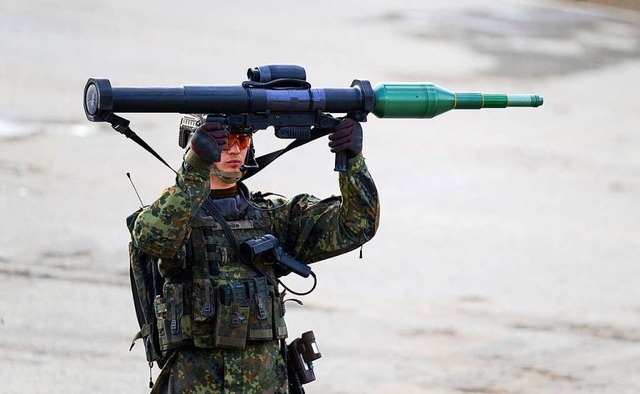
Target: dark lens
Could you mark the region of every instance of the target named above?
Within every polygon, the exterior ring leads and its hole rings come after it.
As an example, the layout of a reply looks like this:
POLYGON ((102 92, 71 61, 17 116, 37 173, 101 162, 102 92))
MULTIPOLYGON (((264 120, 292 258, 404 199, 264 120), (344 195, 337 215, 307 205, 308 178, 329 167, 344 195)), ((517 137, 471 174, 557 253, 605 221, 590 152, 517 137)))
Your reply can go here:
POLYGON ((249 146, 250 140, 250 136, 249 136, 245 134, 240 134, 238 137, 239 146, 241 150, 246 148, 249 146))
POLYGON ((233 144, 237 142, 238 144, 239 149, 242 150, 248 147, 250 142, 250 136, 243 134, 233 133, 229 135, 228 140, 228 147, 230 148, 233 144))

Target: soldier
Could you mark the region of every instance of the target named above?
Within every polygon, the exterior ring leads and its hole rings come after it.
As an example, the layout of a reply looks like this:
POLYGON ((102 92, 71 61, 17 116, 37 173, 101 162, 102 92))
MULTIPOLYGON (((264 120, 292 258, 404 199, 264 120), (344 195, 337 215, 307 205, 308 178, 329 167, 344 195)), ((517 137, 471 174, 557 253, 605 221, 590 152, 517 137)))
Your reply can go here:
POLYGON ((151 393, 288 393, 287 370, 279 341, 288 336, 283 316, 283 296, 278 289, 278 277, 287 274, 270 254, 261 254, 251 263, 242 260, 233 244, 268 234, 274 235, 288 254, 306 265, 356 249, 373 237, 378 227, 379 209, 378 194, 362 156, 362 128, 358 122, 346 118, 329 135, 331 152, 348 152, 348 171, 339 175, 341 195, 321 200, 305 193, 289 199, 249 192, 243 183, 241 167, 253 152, 251 134, 238 130, 230 133, 217 123, 205 123, 194 133, 174 185, 165 190, 161 197, 137 216, 133 233, 134 242, 140 250, 158 259, 158 271, 164 280, 162 296, 157 296, 154 303, 161 347, 167 359, 151 393), (220 214, 232 230, 232 238, 225 234, 225 226, 215 220, 216 213, 220 214))

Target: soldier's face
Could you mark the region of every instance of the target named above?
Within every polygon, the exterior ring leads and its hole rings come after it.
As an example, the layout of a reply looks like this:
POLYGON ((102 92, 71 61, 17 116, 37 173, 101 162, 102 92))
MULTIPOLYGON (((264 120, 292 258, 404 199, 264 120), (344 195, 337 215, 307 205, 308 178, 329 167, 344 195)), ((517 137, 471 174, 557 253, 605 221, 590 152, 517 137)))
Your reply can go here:
POLYGON ((243 148, 240 147, 241 144, 237 141, 229 141, 228 149, 224 150, 221 154, 221 158, 220 162, 214 163, 215 167, 221 171, 228 172, 240 172, 240 167, 244 164, 247 153, 249 148, 247 145, 243 148))

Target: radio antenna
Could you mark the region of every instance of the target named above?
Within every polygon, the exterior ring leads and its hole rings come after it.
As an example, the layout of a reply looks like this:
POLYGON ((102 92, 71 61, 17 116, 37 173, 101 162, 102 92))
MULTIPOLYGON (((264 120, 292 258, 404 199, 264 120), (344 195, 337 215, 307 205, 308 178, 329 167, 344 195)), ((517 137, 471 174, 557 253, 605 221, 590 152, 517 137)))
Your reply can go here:
POLYGON ((127 172, 126 175, 128 178, 139 200, 142 208, 144 207, 144 203, 143 203, 139 194, 132 180, 129 172, 127 172))

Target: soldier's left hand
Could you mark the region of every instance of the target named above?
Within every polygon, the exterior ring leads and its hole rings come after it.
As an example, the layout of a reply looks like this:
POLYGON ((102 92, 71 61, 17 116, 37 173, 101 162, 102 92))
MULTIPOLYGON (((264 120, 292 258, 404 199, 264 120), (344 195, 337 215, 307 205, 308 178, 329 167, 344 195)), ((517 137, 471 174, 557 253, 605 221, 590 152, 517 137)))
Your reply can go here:
POLYGON ((337 153, 338 152, 346 151, 348 157, 353 157, 362 151, 363 145, 363 132, 360 123, 352 119, 348 118, 343 120, 336 126, 334 131, 329 135, 331 152, 337 153))

